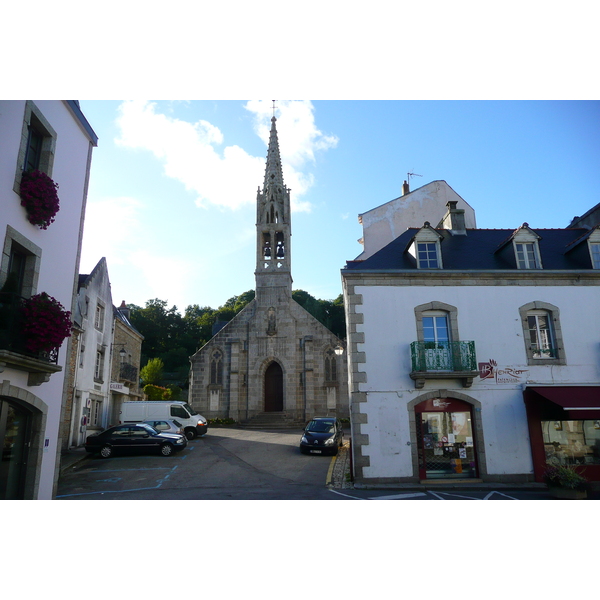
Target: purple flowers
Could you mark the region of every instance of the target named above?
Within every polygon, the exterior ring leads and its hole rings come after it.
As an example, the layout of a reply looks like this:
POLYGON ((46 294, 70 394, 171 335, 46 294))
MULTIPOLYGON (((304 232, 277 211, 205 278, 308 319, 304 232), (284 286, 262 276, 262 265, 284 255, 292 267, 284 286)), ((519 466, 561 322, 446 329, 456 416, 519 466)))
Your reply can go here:
POLYGON ((29 222, 40 227, 42 229, 46 229, 53 221, 59 209, 59 199, 57 193, 58 185, 46 174, 38 170, 23 172, 20 187, 21 205, 25 207, 28 214, 28 218, 29 222))
POLYGON ((22 330, 26 350, 34 354, 53 351, 61 346, 65 338, 70 336, 72 326, 69 311, 65 311, 62 305, 54 298, 43 292, 24 301, 22 308, 23 326, 22 330))

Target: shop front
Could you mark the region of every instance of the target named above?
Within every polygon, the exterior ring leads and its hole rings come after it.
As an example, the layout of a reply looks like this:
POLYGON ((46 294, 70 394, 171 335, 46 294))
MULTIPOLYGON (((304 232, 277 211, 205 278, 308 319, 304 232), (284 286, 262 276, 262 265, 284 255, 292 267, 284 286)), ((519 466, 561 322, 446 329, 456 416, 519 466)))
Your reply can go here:
POLYGON ((418 453, 419 479, 424 480, 452 480, 478 477, 477 452, 474 431, 473 406, 466 402, 452 398, 430 398, 416 405, 415 410, 418 453))
POLYGON ((600 386, 533 386, 525 388, 524 397, 527 413, 535 478, 536 482, 543 482, 546 465, 551 464, 577 466, 579 472, 590 481, 600 482, 600 386))

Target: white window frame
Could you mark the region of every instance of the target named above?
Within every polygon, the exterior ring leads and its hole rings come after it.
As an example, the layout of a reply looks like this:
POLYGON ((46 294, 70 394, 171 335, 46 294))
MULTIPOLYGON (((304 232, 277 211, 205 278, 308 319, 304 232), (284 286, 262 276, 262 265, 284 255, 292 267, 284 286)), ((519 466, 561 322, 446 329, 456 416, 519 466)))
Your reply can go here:
POLYGON ((102 331, 104 327, 105 308, 99 301, 96 306, 94 321, 94 327, 99 330, 102 331))
POLYGON ((592 263, 592 268, 596 269, 600 269, 600 242, 589 242, 590 251, 590 255, 592 263))
POLYGON ((438 270, 443 268, 441 246, 440 242, 443 237, 426 222, 424 226, 417 232, 408 249, 409 254, 414 257, 418 269, 429 270, 438 270), (435 258, 431 257, 435 252, 435 258), (435 267, 431 264, 435 261, 435 267))
POLYGON ((534 242, 519 242, 515 241, 515 250, 517 265, 518 269, 540 269, 540 264, 539 255, 537 249, 537 244, 534 242))
MULTIPOLYGON (((524 305, 519 308, 523 332, 523 336, 528 365, 534 366, 545 365, 566 365, 566 358, 560 322, 560 313, 559 308, 551 304, 541 301, 535 301, 524 305), (552 347, 555 352, 555 357, 544 356, 537 350, 532 347, 530 333, 531 330, 529 317, 536 317, 536 321, 538 316, 547 316, 548 320, 552 347)), ((538 331, 538 347, 542 340, 538 331)))

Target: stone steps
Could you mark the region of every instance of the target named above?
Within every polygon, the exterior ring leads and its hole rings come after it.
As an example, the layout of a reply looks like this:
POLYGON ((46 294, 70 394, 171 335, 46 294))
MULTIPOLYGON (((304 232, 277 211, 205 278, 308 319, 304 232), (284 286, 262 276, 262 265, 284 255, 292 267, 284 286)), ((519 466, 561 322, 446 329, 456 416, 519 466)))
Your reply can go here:
POLYGON ((294 419, 292 416, 282 412, 267 412, 265 413, 260 413, 247 421, 242 423, 242 427, 252 429, 303 429, 303 423, 294 419))

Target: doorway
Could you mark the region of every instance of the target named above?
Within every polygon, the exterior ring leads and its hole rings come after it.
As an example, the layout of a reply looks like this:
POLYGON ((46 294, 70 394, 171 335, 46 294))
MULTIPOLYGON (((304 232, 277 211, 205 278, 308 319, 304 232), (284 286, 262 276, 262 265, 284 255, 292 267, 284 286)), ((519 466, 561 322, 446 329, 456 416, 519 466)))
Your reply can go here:
POLYGON ((420 403, 415 408, 417 430, 419 479, 461 479, 478 477, 476 444, 474 432, 472 405, 459 400, 445 398, 443 399, 430 399, 420 403))
POLYGON ((266 370, 264 378, 264 408, 265 412, 276 412, 283 411, 283 372, 281 366, 276 362, 272 362, 266 370))
POLYGON ((31 413, 22 407, 6 400, 0 399, 0 442, 2 449, 2 454, 0 462, 0 500, 24 499, 24 485, 27 462, 27 449, 30 436, 31 413))

